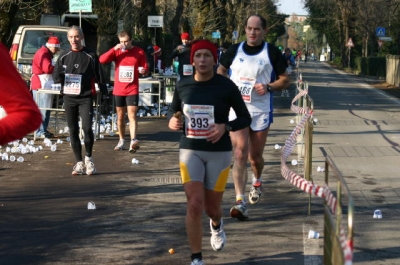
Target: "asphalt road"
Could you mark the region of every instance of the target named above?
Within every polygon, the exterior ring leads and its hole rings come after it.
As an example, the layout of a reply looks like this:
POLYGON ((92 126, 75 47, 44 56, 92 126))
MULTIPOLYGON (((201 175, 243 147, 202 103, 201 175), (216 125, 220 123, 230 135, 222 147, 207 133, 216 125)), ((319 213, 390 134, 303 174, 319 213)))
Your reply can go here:
MULTIPOLYGON (((181 134, 168 130, 165 118, 140 118, 138 138, 141 142, 141 149, 135 154, 112 151, 119 138, 107 136, 95 143, 93 156, 98 175, 74 177, 70 175, 74 161, 71 149, 67 142, 59 144, 56 152, 51 152, 48 147, 37 153, 24 155, 24 163, 0 161, 0 264, 190 264, 190 254, 185 231, 185 198, 179 176, 178 159, 178 141, 181 134), (87 210, 87 204, 93 200, 97 210, 87 210), (138 159, 140 164, 132 164, 132 158, 138 159), (175 254, 168 254, 169 248, 174 248, 175 254)), ((398 230, 400 186, 399 178, 400 128, 399 100, 394 99, 366 85, 371 80, 338 72, 322 62, 308 62, 299 66, 304 80, 309 83, 309 93, 315 104, 314 117, 319 118, 314 130, 313 157, 313 176, 315 184, 324 185, 324 174, 315 169, 323 164, 325 155, 332 157, 345 179, 352 193, 356 206, 354 228, 354 264, 400 264, 400 234, 398 230), (372 219, 374 209, 382 209, 383 219, 372 219)), ((275 95, 275 115, 264 153, 265 167, 263 172, 264 192, 259 205, 249 205, 250 220, 241 222, 229 217, 229 210, 234 201, 233 183, 230 176, 224 197, 223 206, 227 244, 223 251, 215 253, 209 245, 209 220, 204 216, 203 256, 206 264, 245 264, 298 265, 323 264, 323 200, 317 197, 312 198, 311 215, 308 215, 308 195, 285 180, 281 174, 280 160, 281 150, 274 148, 275 144, 283 145, 295 126, 289 121, 297 116, 289 110, 295 87, 292 83, 291 98, 281 98, 279 93, 275 95), (320 232, 320 239, 307 239, 309 229, 320 232)), ((301 159, 295 149, 288 162, 290 169, 303 174, 301 159), (290 165, 291 158, 301 162, 295 166, 290 165)), ((43 143, 37 139, 35 146, 43 143)))

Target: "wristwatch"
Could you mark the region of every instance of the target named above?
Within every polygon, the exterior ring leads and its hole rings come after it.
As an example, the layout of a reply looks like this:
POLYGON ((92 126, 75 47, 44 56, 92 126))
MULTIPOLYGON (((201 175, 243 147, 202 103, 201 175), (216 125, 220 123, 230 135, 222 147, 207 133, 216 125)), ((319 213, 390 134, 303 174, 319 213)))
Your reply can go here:
POLYGON ((228 132, 232 131, 232 127, 227 123, 225 125, 225 131, 228 132))
POLYGON ((267 84, 267 90, 269 93, 273 92, 273 90, 271 86, 267 84))

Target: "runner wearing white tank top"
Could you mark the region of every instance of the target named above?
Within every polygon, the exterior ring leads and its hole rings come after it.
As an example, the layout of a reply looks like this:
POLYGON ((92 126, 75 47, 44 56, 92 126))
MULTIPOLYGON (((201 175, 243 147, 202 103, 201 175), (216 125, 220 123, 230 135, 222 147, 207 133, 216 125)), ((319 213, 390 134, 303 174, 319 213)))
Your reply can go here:
MULTIPOLYGON (((245 129, 234 132, 230 134, 234 151, 234 161, 232 172, 235 187, 236 199, 236 204, 230 209, 231 217, 241 220, 247 219, 248 215, 245 197, 245 189, 247 181, 247 170, 246 165, 248 159, 253 173, 252 184, 249 194, 249 201, 253 204, 258 202, 261 195, 262 185, 261 176, 264 166, 263 153, 270 125, 273 121, 273 96, 272 92, 285 89, 289 86, 290 82, 289 78, 286 72, 287 64, 283 58, 279 49, 270 43, 264 42, 265 36, 268 30, 266 19, 258 15, 252 15, 245 22, 246 41, 241 43, 232 45, 222 56, 217 72, 222 75, 229 76, 238 86, 244 100, 252 118, 252 123, 249 129, 245 129)), ((230 118, 234 117, 231 112, 230 118)))

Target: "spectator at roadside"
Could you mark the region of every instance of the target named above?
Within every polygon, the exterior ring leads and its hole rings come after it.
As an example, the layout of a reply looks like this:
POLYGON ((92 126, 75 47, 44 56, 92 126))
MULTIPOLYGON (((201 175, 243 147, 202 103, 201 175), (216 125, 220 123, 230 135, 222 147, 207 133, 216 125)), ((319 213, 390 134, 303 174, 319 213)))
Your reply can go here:
MULTIPOLYGON (((35 54, 32 61, 32 68, 31 87, 34 99, 39 107, 44 107, 48 108, 52 107, 53 99, 53 95, 49 94, 37 93, 38 89, 50 89, 52 84, 54 83, 52 75, 54 68, 55 61, 54 63, 53 57, 60 49, 60 40, 55 36, 50 36, 46 44, 39 49, 35 54)), ((36 136, 43 138, 50 138, 55 136, 47 130, 50 118, 50 110, 41 110, 43 121, 40 127, 36 132, 36 136)))
POLYGON ((190 60, 190 37, 189 33, 185 32, 181 34, 181 38, 182 44, 177 46, 173 52, 172 57, 173 58, 177 60, 179 64, 178 67, 178 80, 183 78, 192 76, 194 72, 193 66, 191 65, 190 60))
POLYGON ((0 145, 3 145, 14 140, 20 139, 29 133, 37 129, 40 125, 42 121, 42 116, 30 93, 27 88, 25 83, 16 69, 12 62, 5 46, 0 41, 0 60, 2 63, 2 68, 0 72, 0 104, 7 114, 4 118, 0 119, 0 145))
POLYGON ((146 49, 146 61, 148 68, 148 74, 146 74, 142 77, 151 77, 155 70, 154 65, 154 50, 153 46, 148 46, 146 49))
POLYGON ((154 52, 154 64, 156 69, 156 73, 163 73, 165 67, 162 61, 162 49, 158 46, 153 46, 154 52))

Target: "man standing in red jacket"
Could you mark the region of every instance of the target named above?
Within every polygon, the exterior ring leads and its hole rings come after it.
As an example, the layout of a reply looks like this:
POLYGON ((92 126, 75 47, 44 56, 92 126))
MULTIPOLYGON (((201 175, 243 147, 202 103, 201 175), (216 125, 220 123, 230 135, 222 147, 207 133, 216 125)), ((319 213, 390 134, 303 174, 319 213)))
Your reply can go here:
MULTIPOLYGON (((59 51, 60 47, 60 40, 54 36, 50 36, 45 46, 42 46, 35 54, 32 63, 32 68, 31 87, 33 94, 35 100, 38 107, 51 107, 53 100, 53 95, 49 94, 37 94, 37 90, 45 88, 50 89, 53 82, 52 75, 54 68, 53 56, 59 51)), ((41 110, 43 121, 40 127, 36 133, 36 137, 46 138, 54 137, 54 134, 47 131, 48 126, 50 118, 50 110, 41 110)))

